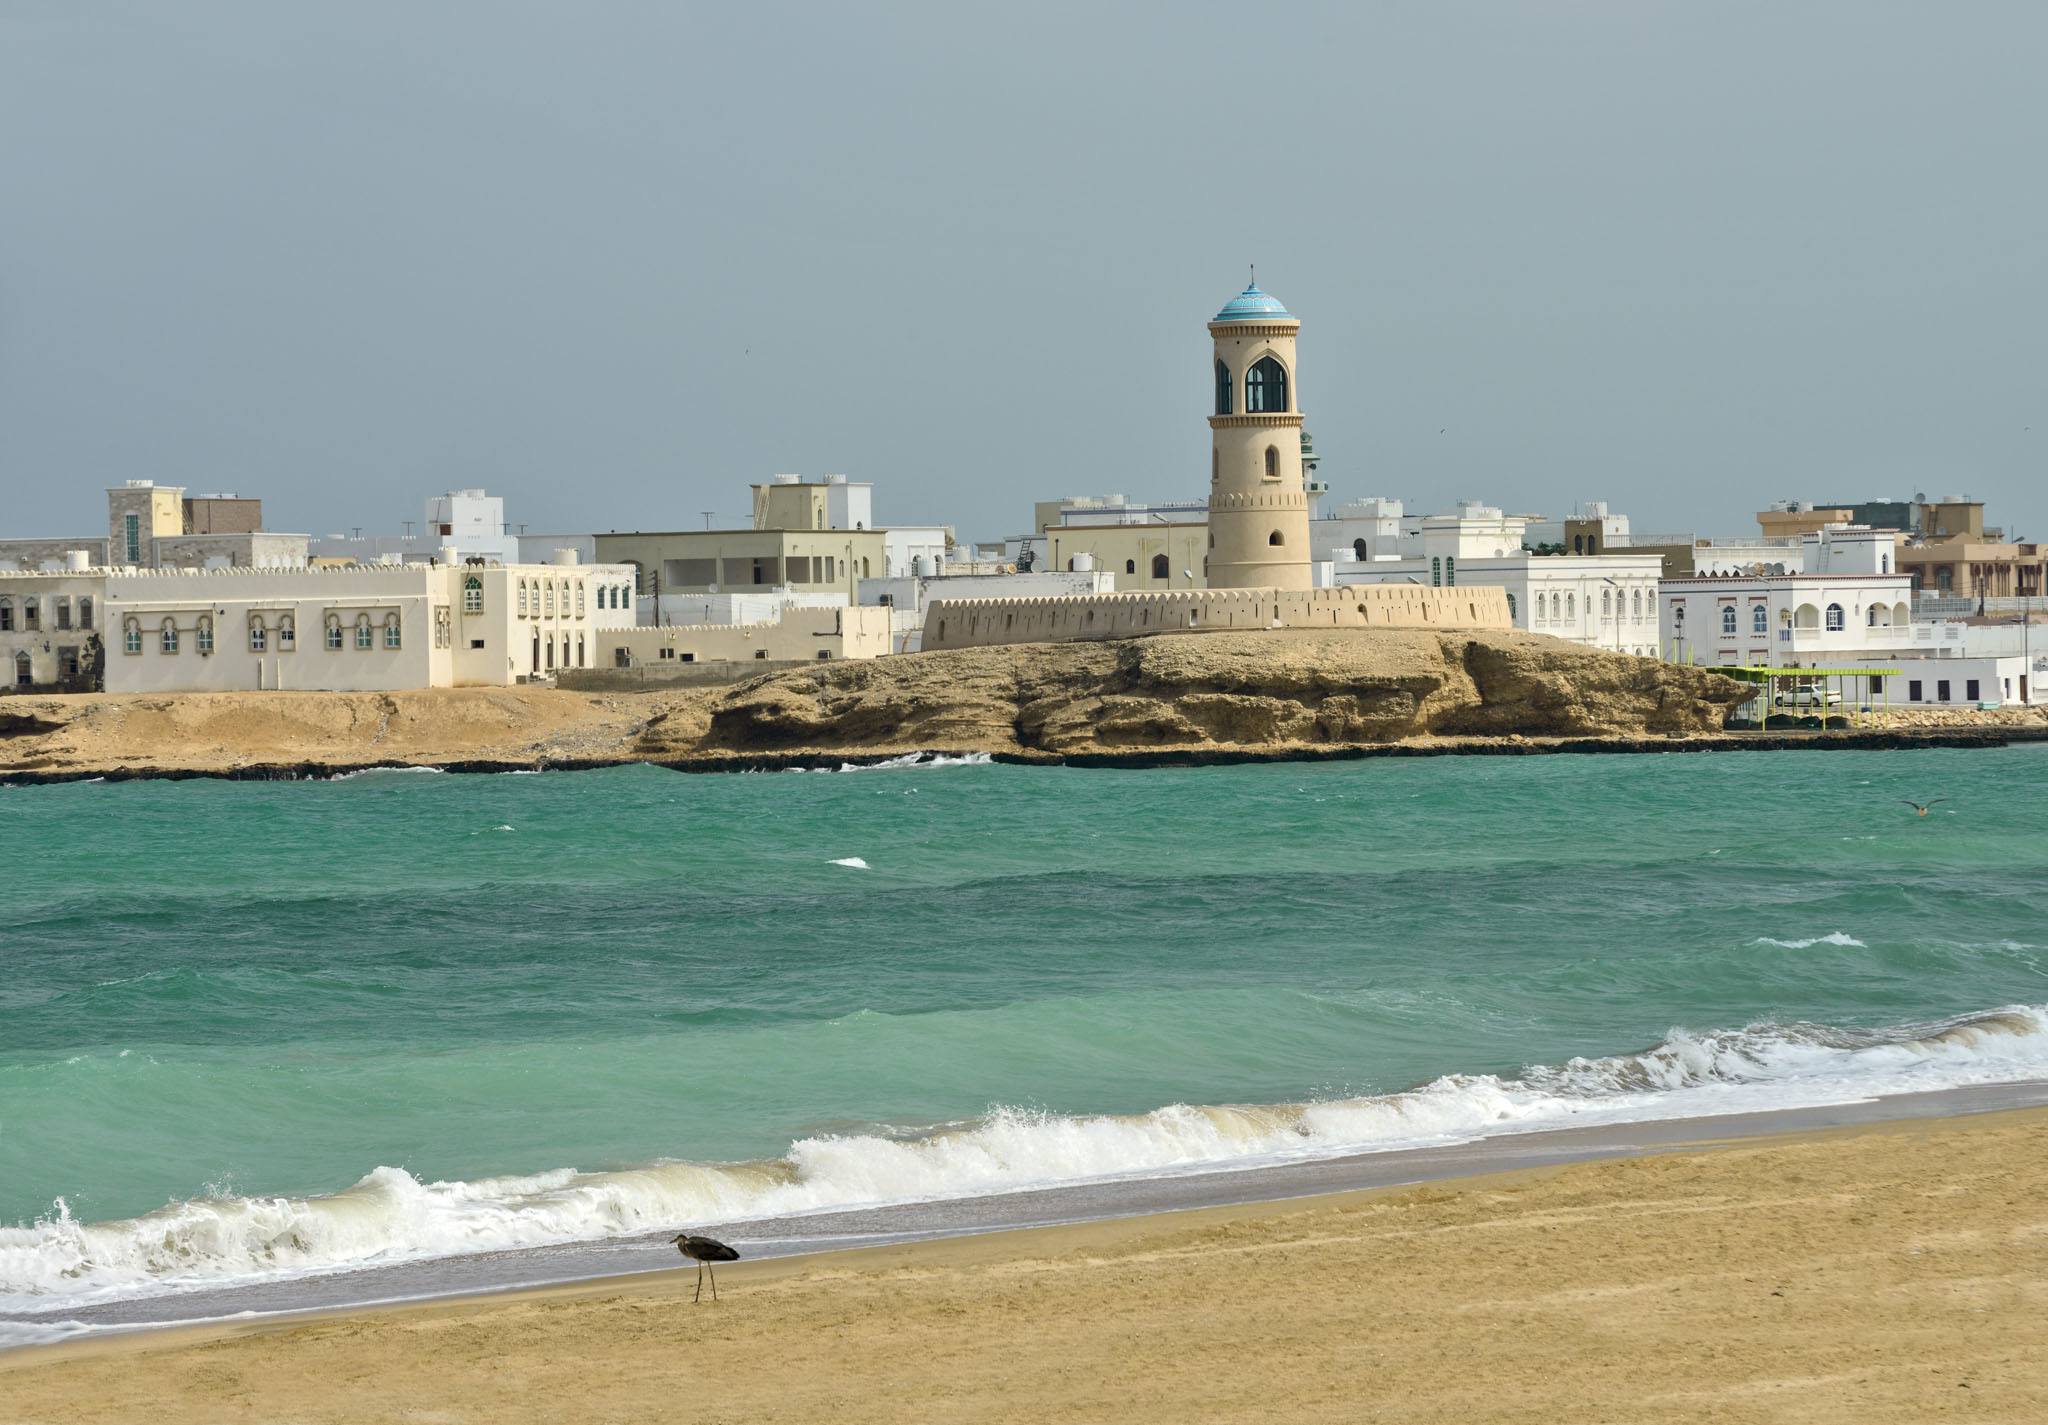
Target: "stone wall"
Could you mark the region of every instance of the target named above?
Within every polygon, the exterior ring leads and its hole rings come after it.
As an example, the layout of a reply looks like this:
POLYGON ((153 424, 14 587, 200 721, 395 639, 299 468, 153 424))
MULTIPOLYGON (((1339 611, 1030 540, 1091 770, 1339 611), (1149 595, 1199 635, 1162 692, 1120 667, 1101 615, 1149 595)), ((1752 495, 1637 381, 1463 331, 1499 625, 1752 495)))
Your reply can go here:
POLYGON ((1420 628, 1505 629, 1513 626, 1504 591, 1498 588, 1430 588, 1411 584, 1292 591, 1265 589, 1158 591, 1074 597, 935 601, 928 606, 923 639, 924 650, 1139 636, 1153 633, 1272 629, 1420 628))

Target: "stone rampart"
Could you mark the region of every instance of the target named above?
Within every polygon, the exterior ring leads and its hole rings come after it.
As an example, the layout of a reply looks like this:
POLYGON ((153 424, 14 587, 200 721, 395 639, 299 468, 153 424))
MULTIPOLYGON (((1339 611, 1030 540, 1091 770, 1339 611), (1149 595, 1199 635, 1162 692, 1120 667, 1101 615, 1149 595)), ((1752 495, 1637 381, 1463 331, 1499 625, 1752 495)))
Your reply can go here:
POLYGON ((1513 624, 1504 591, 1497 587, 1435 588, 1412 585, 1375 585, 1296 591, 1264 589, 1141 591, 1085 596, 991 599, 941 599, 928 605, 923 638, 924 650, 1142 636, 1155 633, 1274 629, 1323 630, 1353 628, 1509 629, 1513 624))

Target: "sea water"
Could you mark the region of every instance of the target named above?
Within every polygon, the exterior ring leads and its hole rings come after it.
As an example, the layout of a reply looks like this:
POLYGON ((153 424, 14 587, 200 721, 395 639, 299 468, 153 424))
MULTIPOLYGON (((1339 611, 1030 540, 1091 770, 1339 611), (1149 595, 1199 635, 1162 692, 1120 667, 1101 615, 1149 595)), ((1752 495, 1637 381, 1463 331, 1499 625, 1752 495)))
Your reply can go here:
POLYGON ((839 772, 691 776, 645 767, 534 776, 373 772, 321 783, 131 782, 0 789, 0 1310, 33 1311, 362 1266, 831 1208, 1239 1166, 1560 1126, 1858 1100, 1882 1093, 2048 1077, 2048 747, 1960 751, 1433 758, 1149 771, 1095 771, 917 759, 839 772))

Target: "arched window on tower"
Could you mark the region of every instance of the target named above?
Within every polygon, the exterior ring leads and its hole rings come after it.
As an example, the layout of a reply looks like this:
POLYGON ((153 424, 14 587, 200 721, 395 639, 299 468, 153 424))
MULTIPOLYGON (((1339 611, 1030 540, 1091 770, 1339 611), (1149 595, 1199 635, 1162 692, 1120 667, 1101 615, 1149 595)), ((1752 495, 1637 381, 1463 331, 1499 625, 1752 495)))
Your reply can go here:
POLYGON ((1277 446, 1268 445, 1265 454, 1265 479, 1279 479, 1279 460, 1277 446))
POLYGON ((1126 574, 1136 574, 1136 562, 1134 559, 1126 560, 1126 574))
POLYGON ((1151 576, 1155 579, 1170 579, 1170 562, 1167 554, 1161 553, 1152 557, 1151 564, 1151 576))
POLYGON ((1227 364, 1219 358, 1215 363, 1215 413, 1219 415, 1229 415, 1233 413, 1233 383, 1227 364))
POLYGON ((1367 542, 1363 537, 1353 540, 1353 548, 1354 558, 1360 561, 1368 559, 1368 547, 1367 542))
POLYGON ((1284 412, 1289 409, 1286 370, 1274 357, 1267 355, 1252 365, 1245 376, 1245 405, 1248 413, 1271 413, 1284 412))
POLYGON ((1269 535, 1269 546, 1280 546, 1284 545, 1284 541, 1282 532, 1278 530, 1274 530, 1269 535))

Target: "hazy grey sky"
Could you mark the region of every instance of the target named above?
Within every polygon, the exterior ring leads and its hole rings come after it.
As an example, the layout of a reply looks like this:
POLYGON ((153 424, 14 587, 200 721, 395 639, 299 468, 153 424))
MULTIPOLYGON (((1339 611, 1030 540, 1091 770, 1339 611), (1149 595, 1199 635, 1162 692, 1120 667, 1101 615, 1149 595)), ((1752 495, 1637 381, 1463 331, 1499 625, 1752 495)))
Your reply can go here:
POLYGON ((1383 492, 1435 509, 1463 496, 1546 513, 1605 497, 1645 530, 1747 531, 1766 500, 1971 491, 2009 528, 2048 538, 2047 5, 1628 1, 1532 3, 837 5, 391 0, 0 0, 0 536, 93 530, 106 484, 137 477, 264 495, 273 529, 395 528, 449 485, 488 485, 535 531, 744 521, 747 484, 782 470, 873 479, 881 519, 950 522, 982 538, 1026 528, 1033 498, 1090 491, 1198 499, 1207 485, 1208 316, 1244 283, 1245 264, 1303 320, 1301 395, 1336 499, 1383 492))

